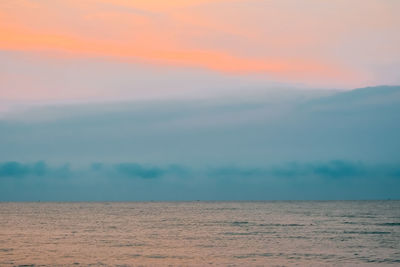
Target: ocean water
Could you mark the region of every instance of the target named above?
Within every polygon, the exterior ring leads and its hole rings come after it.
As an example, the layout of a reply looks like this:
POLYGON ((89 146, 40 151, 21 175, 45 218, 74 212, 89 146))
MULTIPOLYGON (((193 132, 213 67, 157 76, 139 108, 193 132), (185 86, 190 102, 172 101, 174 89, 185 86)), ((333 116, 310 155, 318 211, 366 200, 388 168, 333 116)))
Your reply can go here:
POLYGON ((230 202, 124 203, 0 203, 0 266, 32 265, 37 266, 167 266, 202 266, 206 265, 229 266, 285 266, 289 265, 310 266, 365 266, 400 265, 400 201, 356 201, 294 202, 230 202))

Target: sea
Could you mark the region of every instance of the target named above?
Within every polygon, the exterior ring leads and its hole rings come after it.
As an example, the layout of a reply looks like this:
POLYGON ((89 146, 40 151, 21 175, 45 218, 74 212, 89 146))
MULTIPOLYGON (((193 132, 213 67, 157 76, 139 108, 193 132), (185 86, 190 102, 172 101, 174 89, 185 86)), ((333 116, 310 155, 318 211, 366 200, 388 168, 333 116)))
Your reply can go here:
POLYGON ((382 266, 387 265, 400 266, 400 201, 287 201, 249 202, 115 202, 16 203, 4 202, 0 204, 0 266, 213 266, 382 266))

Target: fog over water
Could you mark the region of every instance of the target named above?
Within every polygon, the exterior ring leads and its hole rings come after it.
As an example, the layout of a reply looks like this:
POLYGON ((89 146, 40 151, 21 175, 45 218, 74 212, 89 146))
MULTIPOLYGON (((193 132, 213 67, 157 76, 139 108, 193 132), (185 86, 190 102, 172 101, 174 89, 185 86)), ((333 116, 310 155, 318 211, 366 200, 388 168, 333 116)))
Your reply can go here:
POLYGON ((29 110, 6 114, 0 120, 0 201, 120 201, 229 200, 287 200, 400 199, 400 123, 400 86, 380 86, 337 92, 325 92, 286 90, 278 90, 252 95, 247 93, 240 97, 183 101, 173 100, 103 104, 71 105, 33 108, 29 110))

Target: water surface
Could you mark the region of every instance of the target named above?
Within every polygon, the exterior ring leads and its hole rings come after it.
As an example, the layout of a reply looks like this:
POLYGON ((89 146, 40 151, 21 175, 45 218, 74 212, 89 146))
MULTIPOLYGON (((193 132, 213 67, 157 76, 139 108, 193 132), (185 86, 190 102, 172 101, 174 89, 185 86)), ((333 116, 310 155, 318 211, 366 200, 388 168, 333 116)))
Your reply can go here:
POLYGON ((356 201, 294 202, 224 202, 130 203, 0 203, 0 266, 34 265, 39 266, 81 266, 192 265, 274 266, 291 265, 391 265, 400 265, 400 201, 356 201))

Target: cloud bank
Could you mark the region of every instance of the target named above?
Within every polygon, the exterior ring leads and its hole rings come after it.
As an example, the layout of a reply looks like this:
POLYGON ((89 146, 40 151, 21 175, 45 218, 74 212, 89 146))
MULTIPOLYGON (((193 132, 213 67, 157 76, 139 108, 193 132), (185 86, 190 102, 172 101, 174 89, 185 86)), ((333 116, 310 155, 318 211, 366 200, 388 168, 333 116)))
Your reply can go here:
POLYGON ((400 174, 399 161, 400 137, 400 87, 383 87, 365 88, 343 93, 331 93, 324 96, 312 93, 280 95, 276 94, 256 98, 229 99, 206 101, 123 103, 119 105, 89 105, 42 108, 11 116, 0 121, 0 184, 1 200, 135 200, 257 200, 280 199, 344 199, 399 198, 400 174))

